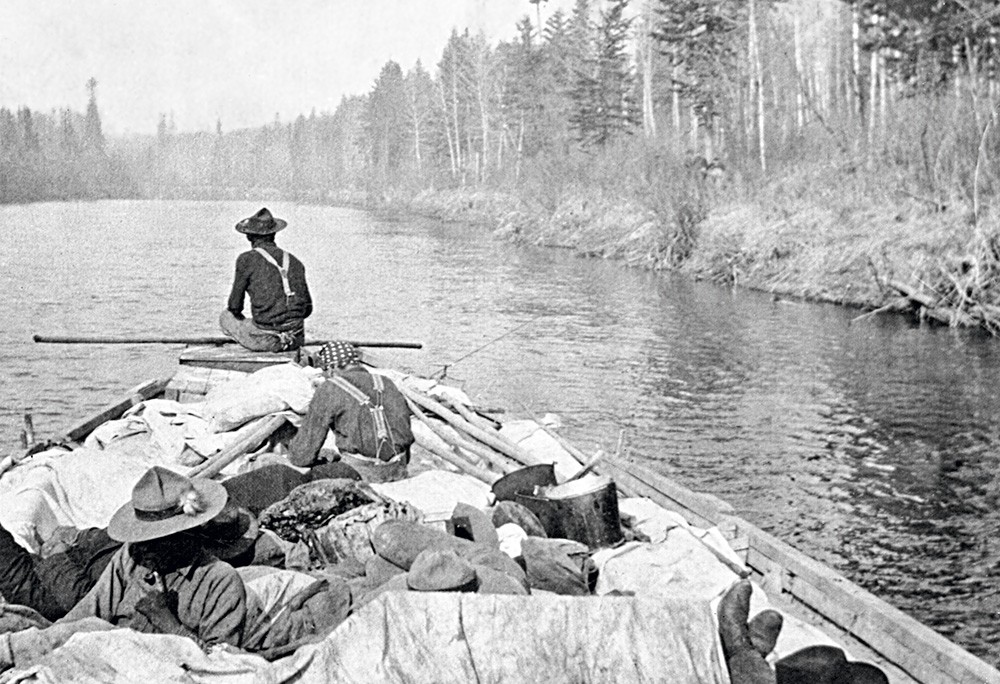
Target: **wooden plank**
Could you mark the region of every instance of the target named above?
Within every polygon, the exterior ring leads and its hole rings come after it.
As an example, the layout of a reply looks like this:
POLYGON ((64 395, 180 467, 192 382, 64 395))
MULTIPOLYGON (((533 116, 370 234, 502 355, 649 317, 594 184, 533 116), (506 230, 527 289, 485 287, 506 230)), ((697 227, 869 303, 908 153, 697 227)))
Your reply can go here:
POLYGON ((97 427, 107 421, 118 419, 131 407, 146 400, 160 395, 168 385, 169 377, 146 382, 135 387, 128 391, 125 398, 109 405, 92 416, 68 428, 59 441, 82 441, 97 427))
POLYGON ((748 563, 757 571, 765 572, 779 566, 785 574, 783 589, 891 661, 919 681, 990 682, 1000 682, 1000 672, 991 666, 903 612, 856 585, 846 578, 749 523, 742 521, 741 532, 749 537, 748 563))
POLYGON ((250 372, 269 366, 292 362, 299 362, 301 358, 300 351, 280 352, 271 353, 267 352, 254 352, 239 347, 230 346, 226 347, 194 347, 184 350, 179 357, 179 363, 183 366, 193 366, 250 372))
POLYGON ((719 521, 733 511, 732 507, 714 496, 699 494, 680 486, 664 477, 647 469, 632 463, 623 464, 609 457, 595 468, 596 472, 609 476, 617 482, 621 481, 628 489, 648 498, 665 507, 689 516, 693 514, 693 519, 688 520, 693 524, 710 527, 717 525, 719 521))

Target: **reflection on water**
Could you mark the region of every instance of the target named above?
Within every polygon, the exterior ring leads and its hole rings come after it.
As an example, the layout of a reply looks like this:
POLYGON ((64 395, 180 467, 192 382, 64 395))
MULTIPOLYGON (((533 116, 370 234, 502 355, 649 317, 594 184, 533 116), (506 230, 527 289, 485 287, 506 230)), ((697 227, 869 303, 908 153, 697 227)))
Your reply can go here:
MULTIPOLYGON (((303 258, 318 308, 308 326, 313 335, 424 341, 424 350, 385 352, 385 361, 426 373, 443 370, 484 405, 560 413, 566 434, 586 450, 613 450, 621 433, 630 455, 698 490, 709 491, 731 502, 740 514, 839 571, 991 661, 1000 664, 1000 551, 997 473, 1000 411, 998 342, 972 334, 914 328, 895 318, 850 323, 857 311, 775 300, 766 295, 730 291, 667 276, 630 271, 615 264, 574 258, 569 252, 518 248, 490 241, 479 228, 422 221, 381 219, 353 210, 272 205, 271 209, 291 222, 278 240, 303 258)), ((124 388, 173 370, 178 347, 33 346, 30 334, 216 334, 214 323, 227 295, 235 257, 247 244, 231 229, 235 221, 260 207, 249 203, 103 202, 0 208, 0 221, 17 229, 0 255, 4 314, 0 427, 13 447, 24 409, 33 411, 39 433, 45 436, 111 399, 124 388)))

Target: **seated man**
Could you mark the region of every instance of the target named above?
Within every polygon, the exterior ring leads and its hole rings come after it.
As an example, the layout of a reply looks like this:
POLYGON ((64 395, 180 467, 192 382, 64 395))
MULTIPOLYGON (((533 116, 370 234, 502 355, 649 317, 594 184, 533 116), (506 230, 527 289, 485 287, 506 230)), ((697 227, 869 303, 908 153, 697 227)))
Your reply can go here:
POLYGON ((328 378, 317 388, 298 432, 289 444, 289 458, 293 464, 301 467, 315 464, 329 432, 333 432, 340 459, 357 470, 365 480, 376 481, 405 477, 405 466, 409 459, 409 449, 414 440, 410 425, 411 411, 404 397, 390 380, 368 372, 361 363, 356 348, 346 342, 336 341, 325 344, 317 356, 328 378))
POLYGON ((175 634, 191 638, 203 646, 226 643, 240 648, 247 616, 246 594, 242 580, 231 566, 208 553, 192 531, 215 517, 226 506, 227 494, 221 484, 208 480, 192 480, 157 465, 142 476, 133 489, 131 500, 116 512, 108 526, 108 536, 125 544, 115 554, 96 585, 60 622, 64 623, 95 616, 117 626, 126 626, 140 632, 175 634))
POLYGON ((306 281, 304 266, 296 257, 276 246, 274 235, 288 224, 283 220, 275 218, 265 207, 254 215, 242 220, 236 226, 236 230, 246 235, 252 248, 237 257, 235 276, 227 307, 220 317, 221 329, 246 348, 253 351, 275 352, 299 349, 304 342, 304 321, 312 312, 312 301, 306 281), (246 294, 250 295, 252 319, 245 319, 243 311, 246 294))

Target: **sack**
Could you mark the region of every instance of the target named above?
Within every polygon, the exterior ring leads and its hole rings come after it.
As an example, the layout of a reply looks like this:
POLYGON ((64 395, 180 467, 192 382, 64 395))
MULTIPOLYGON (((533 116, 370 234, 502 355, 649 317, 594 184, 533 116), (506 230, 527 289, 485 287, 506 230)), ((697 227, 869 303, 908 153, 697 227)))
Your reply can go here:
POLYGON ((209 430, 214 433, 231 431, 256 418, 287 410, 291 410, 298 414, 305 414, 314 393, 313 381, 320 373, 315 369, 306 369, 291 363, 266 367, 247 376, 226 383, 210 390, 201 406, 201 414, 209 423, 209 430))

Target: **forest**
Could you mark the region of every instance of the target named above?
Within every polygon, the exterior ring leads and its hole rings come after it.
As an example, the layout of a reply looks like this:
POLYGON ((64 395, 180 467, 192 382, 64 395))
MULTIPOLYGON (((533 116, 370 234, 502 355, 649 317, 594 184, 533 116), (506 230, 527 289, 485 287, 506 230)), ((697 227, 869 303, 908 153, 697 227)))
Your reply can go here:
POLYGON ((300 201, 406 207, 456 218, 482 218, 513 239, 564 246, 650 268, 678 269, 719 282, 743 284, 789 295, 891 308, 911 308, 940 321, 996 328, 1000 266, 996 204, 1000 183, 1000 132, 996 131, 1000 88, 1000 6, 989 0, 577 0, 570 11, 549 8, 546 0, 528 0, 513 39, 495 44, 467 31, 453 30, 435 65, 385 63, 368 92, 345 96, 333 112, 311 112, 251 129, 177 132, 169 113, 162 114, 155 136, 104 141, 93 80, 86 113, 0 110, 0 201, 110 197, 226 198, 277 197, 300 201))

